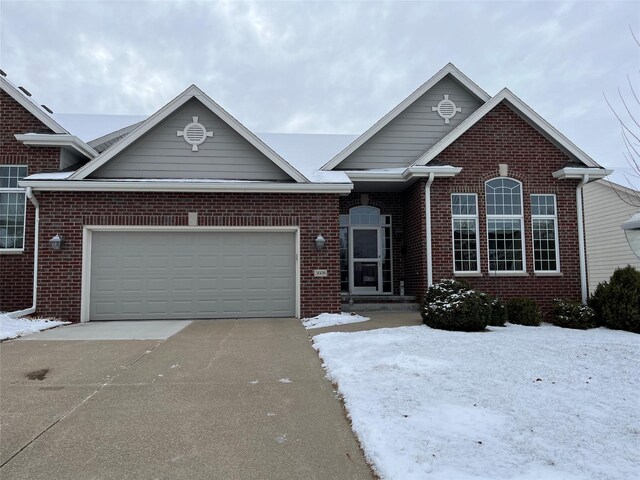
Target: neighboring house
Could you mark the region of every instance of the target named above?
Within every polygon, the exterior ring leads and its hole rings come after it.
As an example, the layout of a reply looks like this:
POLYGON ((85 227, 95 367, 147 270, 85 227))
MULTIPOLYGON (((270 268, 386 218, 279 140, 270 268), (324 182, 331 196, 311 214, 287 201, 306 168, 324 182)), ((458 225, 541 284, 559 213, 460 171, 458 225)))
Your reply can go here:
POLYGON ((142 122, 100 137, 88 144, 69 134, 3 78, 1 168, 9 209, 0 212, 0 224, 10 228, 0 252, 0 310, 25 309, 30 306, 36 202, 39 206, 37 313, 75 321, 133 319, 306 316, 338 311, 345 300, 419 298, 431 283, 442 278, 464 278, 483 291, 504 297, 531 295, 548 311, 554 298, 586 299, 587 288, 581 208, 582 182, 600 179, 609 173, 505 88, 492 98, 450 63, 334 157, 316 146, 336 136, 291 136, 296 146, 276 135, 257 137, 194 85, 142 122), (60 250, 51 248, 48 241, 57 235, 63 239, 60 250))
POLYGON ((589 184, 584 189, 584 205, 586 241, 588 265, 589 290, 591 294, 600 282, 609 280, 615 268, 631 265, 640 269, 640 260, 635 255, 629 245, 625 234, 621 227, 623 223, 640 210, 640 192, 624 186, 604 180, 600 180, 589 184))

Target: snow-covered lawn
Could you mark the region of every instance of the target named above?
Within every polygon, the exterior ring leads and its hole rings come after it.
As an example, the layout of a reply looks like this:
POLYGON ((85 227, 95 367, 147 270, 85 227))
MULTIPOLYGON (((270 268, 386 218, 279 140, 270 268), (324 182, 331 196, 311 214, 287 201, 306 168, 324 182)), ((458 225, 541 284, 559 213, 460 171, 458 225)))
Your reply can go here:
POLYGON ((10 318, 8 315, 0 313, 0 340, 15 338, 51 328, 70 323, 56 320, 42 319, 10 318))
POLYGON ((347 313, 334 314, 330 313, 323 313, 315 317, 301 319, 303 324, 308 329, 313 329, 333 326, 368 321, 370 318, 358 315, 354 315, 347 313))
POLYGON ((382 479, 513 480, 640 479, 640 335, 604 329, 577 331, 550 326, 532 327, 509 325, 479 333, 445 332, 422 326, 394 328, 352 333, 326 333, 314 337, 314 346, 322 357, 329 379, 337 384, 356 432, 368 458, 382 479))

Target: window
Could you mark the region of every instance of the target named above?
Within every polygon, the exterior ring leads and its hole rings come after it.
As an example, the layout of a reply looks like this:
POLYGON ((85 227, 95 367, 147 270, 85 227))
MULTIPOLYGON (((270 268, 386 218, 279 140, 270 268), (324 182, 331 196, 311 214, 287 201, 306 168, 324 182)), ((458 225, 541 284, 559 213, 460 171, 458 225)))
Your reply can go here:
POLYGON ((24 246, 25 214, 26 210, 26 197, 25 190, 18 186, 18 181, 27 175, 27 166, 18 166, 0 165, 0 251, 9 251, 22 250, 24 246))
POLYGON ((458 273, 465 272, 479 272, 479 262, 478 219, 477 198, 477 194, 452 194, 451 200, 453 240, 454 264, 454 272, 458 273))
POLYGON ((522 187, 520 182, 507 178, 497 178, 488 181, 485 188, 486 200, 489 265, 489 272, 525 272, 522 204, 522 187))
POLYGON ((532 230, 534 263, 534 272, 559 272, 559 261, 557 235, 557 224, 556 201, 555 195, 549 194, 545 195, 531 195, 532 230))

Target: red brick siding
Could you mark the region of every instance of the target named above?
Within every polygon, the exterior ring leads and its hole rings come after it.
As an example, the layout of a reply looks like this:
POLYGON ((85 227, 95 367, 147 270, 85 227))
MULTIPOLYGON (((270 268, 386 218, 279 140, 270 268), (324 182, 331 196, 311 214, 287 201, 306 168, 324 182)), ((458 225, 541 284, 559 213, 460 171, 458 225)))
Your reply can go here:
MULTIPOLYGON (((404 225, 403 216, 404 211, 402 193, 387 192, 383 193, 377 192, 368 192, 368 205, 374 207, 379 208, 381 215, 392 215, 392 246, 393 294, 399 295, 399 282, 404 279, 403 238, 401 234, 404 225)), ((350 209, 361 205, 361 195, 365 192, 356 192, 344 197, 340 197, 340 214, 348 214, 350 209)))
POLYGON ((426 229, 425 206, 425 181, 418 181, 404 192, 404 228, 405 268, 405 294, 420 297, 424 294, 427 286, 426 257, 426 229))
MULTIPOLYGON (((41 172, 55 171, 59 170, 60 154, 59 148, 53 148, 27 147, 15 139, 14 134, 34 132, 39 133, 53 133, 48 128, 5 92, 0 89, 0 165, 27 165, 29 174, 41 172)), ((20 254, 0 254, 0 311, 10 311, 28 308, 32 305, 34 224, 35 208, 27 199, 27 208, 24 252, 20 254)))
POLYGON ((338 312, 340 308, 339 285, 339 267, 338 194, 307 194, 137 193, 77 192, 42 192, 38 196, 41 206, 41 243, 42 247, 39 273, 38 314, 55 316, 72 321, 79 321, 81 304, 82 256, 82 226, 90 225, 187 225, 188 212, 198 212, 199 225, 252 226, 300 226, 301 272, 301 315, 312 316, 322 312, 338 312), (63 234, 65 242, 62 250, 54 251, 46 247, 46 241, 57 233, 63 234), (319 253, 315 246, 315 239, 320 231, 327 244, 319 253), (323 278, 313 276, 313 269, 328 269, 328 276, 323 278))
POLYGON ((570 159, 505 105, 501 103, 436 158, 443 163, 463 168, 462 173, 451 179, 436 179, 431 188, 434 281, 453 276, 453 261, 450 204, 450 193, 471 192, 478 193, 481 269, 482 277, 466 279, 478 289, 505 298, 517 296, 527 296, 536 298, 544 312, 549 312, 552 300, 559 297, 576 300, 580 298, 580 281, 576 199, 577 181, 555 180, 550 174, 566 165, 570 159), (489 276, 488 271, 484 184, 486 180, 498 176, 498 164, 508 164, 509 176, 523 182, 524 220, 527 275, 523 277, 501 277, 489 276), (557 197, 561 277, 534 275, 531 226, 530 194, 553 193, 557 197))

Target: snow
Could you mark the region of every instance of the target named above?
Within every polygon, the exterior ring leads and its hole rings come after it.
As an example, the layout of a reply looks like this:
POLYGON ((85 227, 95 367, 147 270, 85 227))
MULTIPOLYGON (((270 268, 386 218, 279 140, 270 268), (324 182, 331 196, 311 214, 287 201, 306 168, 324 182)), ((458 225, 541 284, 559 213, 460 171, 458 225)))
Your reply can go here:
POLYGON ((69 323, 56 320, 42 319, 10 318, 7 314, 0 313, 0 340, 15 338, 69 323))
POLYGON ((509 325, 505 328, 490 328, 488 332, 469 333, 440 331, 423 326, 394 328, 351 333, 335 332, 314 336, 314 345, 323 359, 328 378, 337 385, 366 456, 382 479, 567 480, 587 479, 608 480, 634 480, 640 477, 640 374, 640 335, 604 329, 578 331, 551 326, 531 327, 509 325))
POLYGON ((363 322, 369 320, 369 318, 358 315, 352 315, 348 313, 333 314, 331 313, 323 313, 315 317, 307 318, 302 319, 302 322, 306 329, 314 329, 327 327, 346 324, 363 322))

